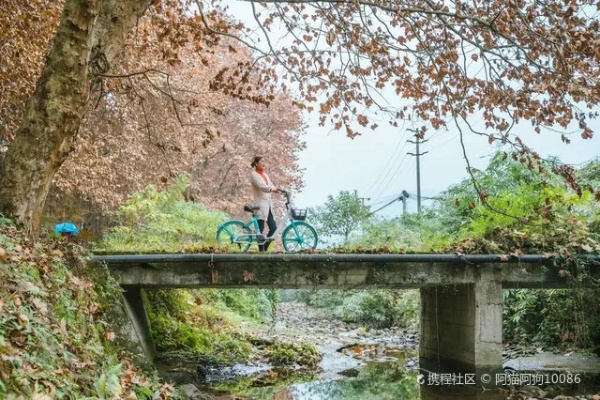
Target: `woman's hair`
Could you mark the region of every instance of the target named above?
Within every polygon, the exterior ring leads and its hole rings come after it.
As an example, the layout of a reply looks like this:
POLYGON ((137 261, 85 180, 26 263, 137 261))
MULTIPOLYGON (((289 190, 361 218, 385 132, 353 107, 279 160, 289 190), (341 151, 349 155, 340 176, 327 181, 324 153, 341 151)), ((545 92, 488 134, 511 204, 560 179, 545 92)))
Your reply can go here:
POLYGON ((251 167, 255 168, 258 163, 263 157, 259 156, 255 156, 252 161, 251 166, 251 167))

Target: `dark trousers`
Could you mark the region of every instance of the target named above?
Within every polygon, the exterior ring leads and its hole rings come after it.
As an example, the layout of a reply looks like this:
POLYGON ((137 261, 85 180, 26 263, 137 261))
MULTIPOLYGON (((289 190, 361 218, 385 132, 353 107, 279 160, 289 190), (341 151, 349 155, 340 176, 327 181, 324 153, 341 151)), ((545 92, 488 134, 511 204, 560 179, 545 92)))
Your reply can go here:
MULTIPOLYGON (((271 209, 269 209, 269 211, 267 223, 269 230, 267 237, 269 237, 274 234, 277 228, 271 209)), ((259 251, 263 252, 267 250, 270 245, 271 241, 272 240, 268 240, 265 244, 261 245, 258 245, 259 251)), ((265 225, 265 221, 260 219, 259 218, 258 223, 260 229, 260 233, 264 232, 265 225)))

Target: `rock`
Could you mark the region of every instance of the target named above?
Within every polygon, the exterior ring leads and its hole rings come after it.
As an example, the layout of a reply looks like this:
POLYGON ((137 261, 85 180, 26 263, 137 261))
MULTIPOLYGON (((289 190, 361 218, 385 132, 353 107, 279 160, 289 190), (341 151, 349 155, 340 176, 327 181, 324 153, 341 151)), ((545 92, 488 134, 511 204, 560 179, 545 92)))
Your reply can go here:
POLYGON ((186 384, 178 387, 178 388, 182 395, 184 400, 213 400, 213 397, 207 394, 201 392, 195 385, 191 384, 186 384))
POLYGON ((533 398, 540 399, 545 397, 547 393, 547 392, 536 386, 524 386, 517 389, 515 393, 526 398, 533 398))

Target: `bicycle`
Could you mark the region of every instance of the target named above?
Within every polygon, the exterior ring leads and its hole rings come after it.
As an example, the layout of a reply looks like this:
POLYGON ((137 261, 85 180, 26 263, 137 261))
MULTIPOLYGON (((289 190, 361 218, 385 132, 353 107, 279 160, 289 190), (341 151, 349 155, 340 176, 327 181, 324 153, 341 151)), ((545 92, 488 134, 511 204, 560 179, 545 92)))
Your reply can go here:
POLYGON ((286 200, 286 213, 284 217, 277 226, 276 230, 270 238, 260 232, 256 212, 260 207, 244 205, 244 211, 252 213, 252 218, 247 222, 243 222, 239 220, 230 220, 220 225, 217 231, 217 242, 220 245, 231 244, 237 245, 241 251, 246 252, 252 244, 261 245, 274 240, 281 226, 287 225, 282 234, 282 240, 285 251, 294 251, 312 249, 316 248, 318 240, 317 232, 311 225, 304 221, 306 217, 306 209, 297 209, 289 207, 291 203, 289 193, 284 190, 279 190, 286 200))

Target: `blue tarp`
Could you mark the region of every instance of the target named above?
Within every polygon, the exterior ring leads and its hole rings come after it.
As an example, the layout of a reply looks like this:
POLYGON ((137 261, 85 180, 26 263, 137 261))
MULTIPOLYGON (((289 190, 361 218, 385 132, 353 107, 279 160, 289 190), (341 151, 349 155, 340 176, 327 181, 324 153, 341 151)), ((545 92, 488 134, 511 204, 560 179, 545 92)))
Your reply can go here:
POLYGON ((66 233, 71 235, 73 236, 77 236, 78 232, 78 230, 76 226, 72 223, 68 222, 64 223, 58 224, 54 226, 54 232, 59 235, 66 233))

